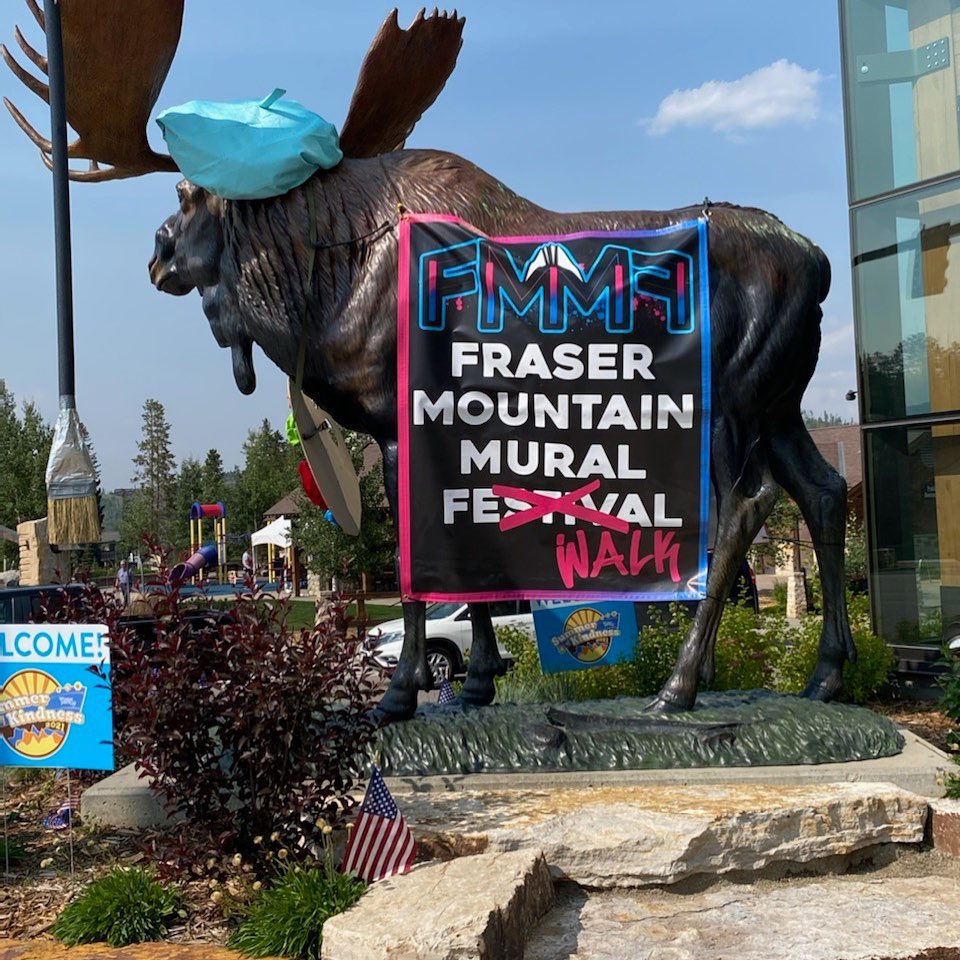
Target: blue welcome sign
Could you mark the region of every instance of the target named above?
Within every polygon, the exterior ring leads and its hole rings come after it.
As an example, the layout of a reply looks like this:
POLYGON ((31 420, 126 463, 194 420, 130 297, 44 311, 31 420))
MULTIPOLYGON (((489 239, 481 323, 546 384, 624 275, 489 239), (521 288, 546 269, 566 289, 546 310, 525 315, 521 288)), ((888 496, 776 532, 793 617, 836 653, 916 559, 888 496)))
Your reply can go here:
POLYGON ((638 632, 635 608, 633 602, 597 601, 533 601, 531 604, 542 670, 545 674, 612 664, 632 657, 637 640, 638 632))
POLYGON ((108 628, 100 624, 28 624, 24 625, 0 625, 0 766, 55 767, 110 770, 114 769, 110 661, 108 628))

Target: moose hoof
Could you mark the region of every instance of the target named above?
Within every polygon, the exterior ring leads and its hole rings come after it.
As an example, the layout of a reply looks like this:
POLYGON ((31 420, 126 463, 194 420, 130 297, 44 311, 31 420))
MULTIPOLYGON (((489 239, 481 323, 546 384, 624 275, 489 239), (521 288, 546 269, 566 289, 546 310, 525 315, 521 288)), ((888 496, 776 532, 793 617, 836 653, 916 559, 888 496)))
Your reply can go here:
POLYGON ((406 720, 414 716, 417 706, 417 688, 410 686, 402 686, 392 683, 384 694, 379 704, 372 712, 373 716, 381 726, 392 722, 406 720))
POLYGON ((643 708, 643 713, 655 714, 684 712, 693 709, 695 697, 687 698, 671 691, 663 690, 643 708))
POLYGON ((486 677, 468 676, 460 691, 458 699, 461 704, 472 706, 487 706, 494 701, 496 694, 496 689, 492 675, 486 677))

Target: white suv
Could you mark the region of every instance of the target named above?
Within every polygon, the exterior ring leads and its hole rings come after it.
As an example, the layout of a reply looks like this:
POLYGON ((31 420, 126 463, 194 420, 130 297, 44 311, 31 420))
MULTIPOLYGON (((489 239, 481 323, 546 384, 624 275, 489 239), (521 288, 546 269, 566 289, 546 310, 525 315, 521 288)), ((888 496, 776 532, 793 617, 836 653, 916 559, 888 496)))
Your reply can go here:
MULTIPOLYGON (((426 625, 427 659, 437 684, 445 677, 449 679, 463 673, 472 642, 472 626, 468 604, 461 602, 435 602, 426 607, 426 625)), ((392 669, 397 664, 403 643, 404 623, 401 618, 382 623, 368 631, 365 645, 369 656, 382 666, 392 669)), ((488 603, 494 628, 510 626, 524 630, 530 638, 534 638, 533 618, 528 600, 507 600, 488 603)), ((511 655, 500 645, 500 654, 508 660, 511 655)))

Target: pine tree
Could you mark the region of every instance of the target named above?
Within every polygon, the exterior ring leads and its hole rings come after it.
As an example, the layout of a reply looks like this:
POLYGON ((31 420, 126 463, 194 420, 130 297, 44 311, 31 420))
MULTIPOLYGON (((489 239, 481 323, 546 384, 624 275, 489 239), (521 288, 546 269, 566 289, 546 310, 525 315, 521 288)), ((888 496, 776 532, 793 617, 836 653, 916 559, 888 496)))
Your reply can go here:
POLYGON ((179 471, 174 482, 171 497, 171 513, 173 528, 170 543, 178 549, 185 549, 191 546, 189 532, 190 528, 189 519, 191 508, 194 502, 211 502, 203 495, 203 469, 197 458, 187 457, 182 460, 179 471))
POLYGON ((140 535, 152 536, 162 542, 169 542, 175 530, 172 512, 172 497, 175 479, 175 459, 170 448, 170 427, 166 419, 163 405, 156 400, 147 399, 144 405, 142 419, 142 436, 137 446, 139 452, 132 460, 135 470, 132 480, 137 486, 142 496, 138 505, 138 525, 146 524, 146 528, 139 531, 140 535))
POLYGON ((248 438, 243 447, 245 462, 237 483, 236 508, 230 510, 235 519, 232 529, 236 533, 256 531, 262 525, 264 512, 281 498, 299 487, 299 480, 296 470, 297 456, 280 432, 273 429, 265 418, 258 429, 249 431, 248 438))
POLYGON ((805 424, 808 429, 817 429, 829 427, 852 425, 856 422, 852 419, 848 419, 838 414, 832 413, 825 410, 819 415, 807 410, 802 410, 801 413, 805 424))
MULTIPOLYGON (((18 523, 42 517, 46 514, 45 472, 54 429, 44 421, 35 405, 28 401, 23 404, 22 418, 17 414, 16 399, 0 378, 0 524, 15 529, 18 523)), ((15 563, 18 556, 17 544, 0 541, 0 557, 15 563)))
POLYGON ((226 502, 228 498, 226 481, 222 458, 219 451, 212 447, 207 453, 202 466, 202 473, 201 486, 204 502, 213 503, 220 501, 226 502))

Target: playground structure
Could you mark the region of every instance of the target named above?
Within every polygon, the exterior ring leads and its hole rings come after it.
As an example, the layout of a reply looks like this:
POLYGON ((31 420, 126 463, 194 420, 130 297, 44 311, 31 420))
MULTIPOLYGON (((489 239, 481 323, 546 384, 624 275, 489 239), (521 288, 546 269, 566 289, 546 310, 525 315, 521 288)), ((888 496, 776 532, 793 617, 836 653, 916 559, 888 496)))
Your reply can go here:
POLYGON ((190 527, 190 540, 192 555, 183 563, 179 564, 170 571, 170 582, 179 582, 186 579, 195 579, 200 570, 217 563, 217 581, 222 584, 226 582, 226 565, 227 561, 226 542, 226 505, 221 501, 211 504, 202 504, 196 501, 191 505, 189 517, 190 527), (203 546, 203 522, 208 519, 213 520, 213 543, 203 546))

